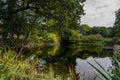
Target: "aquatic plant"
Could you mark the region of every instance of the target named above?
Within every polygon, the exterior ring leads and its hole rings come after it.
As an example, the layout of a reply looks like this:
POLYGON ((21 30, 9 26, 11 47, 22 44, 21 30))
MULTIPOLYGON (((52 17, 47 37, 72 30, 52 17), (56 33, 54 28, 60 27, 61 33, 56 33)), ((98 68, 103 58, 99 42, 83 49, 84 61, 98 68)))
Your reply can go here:
POLYGON ((100 79, 103 80, 103 77, 105 80, 110 80, 110 77, 106 70, 101 66, 101 64, 98 63, 96 60, 94 60, 96 64, 99 66, 103 71, 100 70, 99 68, 97 68, 95 65, 92 64, 92 63, 88 62, 99 74, 102 75, 102 77, 98 76, 96 73, 97 77, 100 79), (103 72, 103 71, 105 71, 103 72))
POLYGON ((113 59, 113 63, 115 67, 116 68, 112 69, 112 75, 107 72, 102 66, 103 65, 99 64, 95 59, 95 61, 97 64, 103 71, 102 71, 94 65, 89 62, 88 62, 98 73, 102 75, 102 77, 101 77, 97 75, 101 80, 105 80, 103 79, 108 80, 120 80, 120 59, 119 61, 120 57, 119 55, 119 57, 115 57, 114 55, 113 59))

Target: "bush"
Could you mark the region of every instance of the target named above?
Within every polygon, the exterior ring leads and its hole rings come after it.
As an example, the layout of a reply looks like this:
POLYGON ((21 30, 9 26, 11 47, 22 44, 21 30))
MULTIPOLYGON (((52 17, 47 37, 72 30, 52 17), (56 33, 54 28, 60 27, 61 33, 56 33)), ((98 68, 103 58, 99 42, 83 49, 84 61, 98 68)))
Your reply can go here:
POLYGON ((98 41, 103 41, 103 37, 99 34, 95 35, 93 35, 83 36, 82 40, 85 41, 89 42, 98 41))
POLYGON ((48 38, 49 38, 49 42, 56 43, 58 43, 58 38, 56 34, 54 33, 49 33, 48 38))
POLYGON ((69 38, 70 41, 75 42, 80 41, 80 35, 79 31, 71 30, 70 29, 71 34, 69 38))
POLYGON ((80 41, 80 34, 78 30, 68 29, 66 29, 64 33, 64 37, 63 38, 64 40, 62 41, 71 42, 76 42, 80 41))
POLYGON ((103 45, 104 40, 102 36, 99 34, 95 35, 93 35, 83 36, 81 41, 82 41, 83 44, 87 43, 88 44, 93 45, 91 46, 96 46, 103 45))
POLYGON ((55 33, 50 33, 46 31, 43 31, 42 37, 44 42, 57 43, 59 42, 58 37, 55 33))

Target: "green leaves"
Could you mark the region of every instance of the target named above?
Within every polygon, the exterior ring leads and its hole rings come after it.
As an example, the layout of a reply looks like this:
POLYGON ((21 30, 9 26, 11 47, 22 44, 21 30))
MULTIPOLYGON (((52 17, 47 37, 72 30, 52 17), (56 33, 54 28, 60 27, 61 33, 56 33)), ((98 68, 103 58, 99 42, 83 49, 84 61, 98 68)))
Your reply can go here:
POLYGON ((115 22, 113 28, 113 32, 114 36, 119 37, 120 37, 120 8, 116 13, 116 17, 115 22))
POLYGON ((36 34, 36 36, 40 35, 40 31, 41 29, 41 31, 45 30, 51 33, 51 32, 56 34, 61 38, 65 38, 64 34, 66 33, 65 29, 70 29, 75 31, 79 29, 78 19, 80 19, 80 16, 84 14, 83 6, 83 2, 86 0, 7 0, 5 4, 3 4, 3 1, 0 1, 0 9, 0 17, 3 24, 1 24, 1 34, 4 42, 7 41, 10 45, 8 46, 12 46, 16 44, 17 44, 16 37, 19 40, 18 43, 24 44, 25 41, 29 39, 28 38, 32 39, 36 34), (22 35, 24 37, 22 41, 19 37, 22 35), (33 33, 35 32, 39 32, 39 33, 33 33), (5 7, 6 5, 8 7, 5 7), (1 8, 3 8, 4 6, 4 9, 1 8), (14 43, 15 41, 16 43, 14 43))
MULTIPOLYGON (((98 73, 100 73, 105 80, 112 80, 108 77, 109 74, 106 72, 106 70, 101 66, 101 64, 99 64, 96 60, 94 60, 97 64, 104 72, 101 71, 101 70, 97 68, 97 67, 89 62, 88 62, 98 73), (104 72, 105 72, 105 73, 104 72), (107 75, 106 74, 107 74, 107 75)), ((98 76, 101 80, 104 80, 102 78, 98 76)))

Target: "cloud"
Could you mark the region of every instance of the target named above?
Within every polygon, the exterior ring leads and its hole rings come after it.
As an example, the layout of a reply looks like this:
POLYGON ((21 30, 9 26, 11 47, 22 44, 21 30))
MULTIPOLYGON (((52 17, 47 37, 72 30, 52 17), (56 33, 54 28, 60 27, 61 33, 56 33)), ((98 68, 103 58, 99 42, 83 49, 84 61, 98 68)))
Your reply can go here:
POLYGON ((106 27, 111 26, 113 26, 115 19, 115 11, 117 11, 120 7, 120 1, 118 0, 87 0, 84 4, 86 5, 84 7, 86 15, 82 17, 82 21, 81 19, 82 24, 87 24, 91 26, 108 26, 106 27))

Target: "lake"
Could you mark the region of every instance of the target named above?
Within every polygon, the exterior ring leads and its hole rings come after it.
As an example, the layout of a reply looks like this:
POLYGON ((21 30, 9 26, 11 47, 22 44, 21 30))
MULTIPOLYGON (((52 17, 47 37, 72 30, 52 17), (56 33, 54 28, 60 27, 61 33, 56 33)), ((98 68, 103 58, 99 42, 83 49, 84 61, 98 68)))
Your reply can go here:
POLYGON ((59 46, 45 47, 39 48, 38 53, 37 51, 35 56, 35 53, 32 58, 37 57, 39 58, 38 67, 42 72, 47 72, 50 66, 53 70, 56 75, 58 75, 62 76, 65 80, 69 80, 70 74, 70 69, 76 80, 101 80, 97 77, 99 76, 100 78, 102 76, 92 67, 87 63, 89 62, 93 64, 102 71, 102 69, 96 64, 94 60, 95 60, 101 64, 107 72, 111 74, 112 68, 113 70, 112 59, 113 52, 112 48, 99 47, 85 46, 76 45, 70 44, 72 45, 63 45, 59 46), (98 76, 96 76, 97 74, 98 76))

